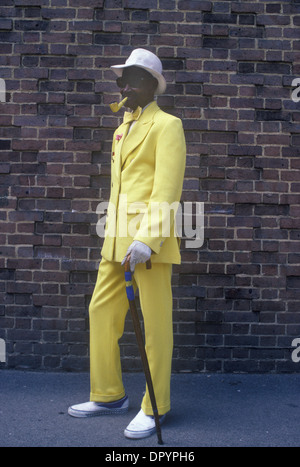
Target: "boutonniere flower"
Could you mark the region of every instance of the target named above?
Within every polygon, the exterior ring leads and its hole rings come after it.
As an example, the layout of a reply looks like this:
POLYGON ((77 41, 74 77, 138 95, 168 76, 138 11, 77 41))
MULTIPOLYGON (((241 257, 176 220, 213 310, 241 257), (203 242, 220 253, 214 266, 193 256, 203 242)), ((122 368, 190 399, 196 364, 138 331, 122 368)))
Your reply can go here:
POLYGON ((123 135, 124 134, 117 134, 116 136, 116 140, 119 141, 122 139, 123 135))

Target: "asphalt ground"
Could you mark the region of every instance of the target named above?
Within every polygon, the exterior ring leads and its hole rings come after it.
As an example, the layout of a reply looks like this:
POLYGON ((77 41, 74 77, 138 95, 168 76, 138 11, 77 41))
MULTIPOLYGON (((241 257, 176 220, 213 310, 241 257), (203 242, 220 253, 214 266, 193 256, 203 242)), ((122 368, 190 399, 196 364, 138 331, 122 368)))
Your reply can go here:
MULTIPOLYGON (((300 374, 201 374, 185 373, 172 375, 172 407, 162 427, 163 446, 158 448, 166 452, 193 453, 198 447, 300 447, 300 374)), ((116 457, 118 453, 147 452, 143 459, 155 452, 158 447, 156 434, 143 440, 129 440, 124 437, 123 431, 140 409, 140 404, 145 387, 144 375, 140 373, 127 373, 123 374, 125 387, 130 400, 130 408, 126 414, 105 416, 86 419, 78 419, 70 417, 67 412, 69 405, 85 402, 89 397, 89 373, 62 373, 0 370, 0 447, 102 447, 102 456, 115 456, 104 460, 122 460, 116 457)), ((139 463, 128 458, 131 464, 139 463)), ((159 460, 154 458, 149 461, 159 460)))

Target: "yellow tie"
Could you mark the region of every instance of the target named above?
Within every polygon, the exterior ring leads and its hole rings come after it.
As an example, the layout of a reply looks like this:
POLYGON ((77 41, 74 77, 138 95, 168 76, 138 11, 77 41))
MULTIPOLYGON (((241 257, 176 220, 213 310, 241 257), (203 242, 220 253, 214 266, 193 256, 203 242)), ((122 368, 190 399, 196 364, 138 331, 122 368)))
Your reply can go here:
POLYGON ((142 111, 142 109, 140 106, 133 112, 125 112, 124 114, 123 123, 130 123, 139 119, 141 115, 142 111))

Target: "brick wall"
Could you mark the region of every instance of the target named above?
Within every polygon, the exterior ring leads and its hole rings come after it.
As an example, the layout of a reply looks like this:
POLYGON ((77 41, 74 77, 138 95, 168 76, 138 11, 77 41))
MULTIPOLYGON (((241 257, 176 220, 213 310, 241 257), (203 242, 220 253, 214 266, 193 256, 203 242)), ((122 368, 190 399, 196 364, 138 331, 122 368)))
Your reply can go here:
MULTIPOLYGON (((135 47, 145 47, 157 53, 163 62, 169 90, 158 101, 163 109, 182 118, 188 145, 188 152, 183 201, 203 202, 205 206, 205 243, 200 249, 182 249, 183 265, 174 268, 174 371, 217 371, 276 372, 299 371, 300 365, 291 360, 292 340, 300 335, 300 177, 299 166, 300 121, 299 104, 292 100, 293 80, 300 76, 300 1, 103 0, 2 0, 0 7, 0 76, 6 83, 6 103, 0 103, 0 338, 6 341, 7 367, 41 369, 88 370, 88 306, 96 276, 102 240, 96 234, 97 204, 108 199, 110 182, 110 148, 112 135, 121 118, 111 113, 107 105, 118 96, 110 65, 123 61, 135 47)), ((129 370, 141 369, 131 324, 129 319, 121 344, 124 369, 129 370)))

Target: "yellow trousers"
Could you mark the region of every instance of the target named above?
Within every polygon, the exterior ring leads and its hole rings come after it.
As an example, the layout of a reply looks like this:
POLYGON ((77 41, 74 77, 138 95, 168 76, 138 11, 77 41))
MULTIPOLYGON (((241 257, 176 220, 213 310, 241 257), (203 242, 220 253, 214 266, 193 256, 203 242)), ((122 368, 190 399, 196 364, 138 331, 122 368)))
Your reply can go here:
MULTIPOLYGON (((124 397, 125 392, 122 380, 119 340, 123 334, 126 314, 129 308, 125 287, 124 268, 120 263, 101 260, 96 284, 90 305, 90 353, 91 387, 90 401, 99 402, 111 402, 124 397)), ((171 368, 173 348, 172 293, 171 284, 172 264, 152 263, 152 269, 147 270, 145 264, 137 264, 133 278, 135 288, 138 287, 140 301, 144 322, 146 350, 159 414, 162 415, 170 410, 170 390, 171 368)), ((142 402, 142 409, 148 416, 153 414, 147 386, 142 402)))

